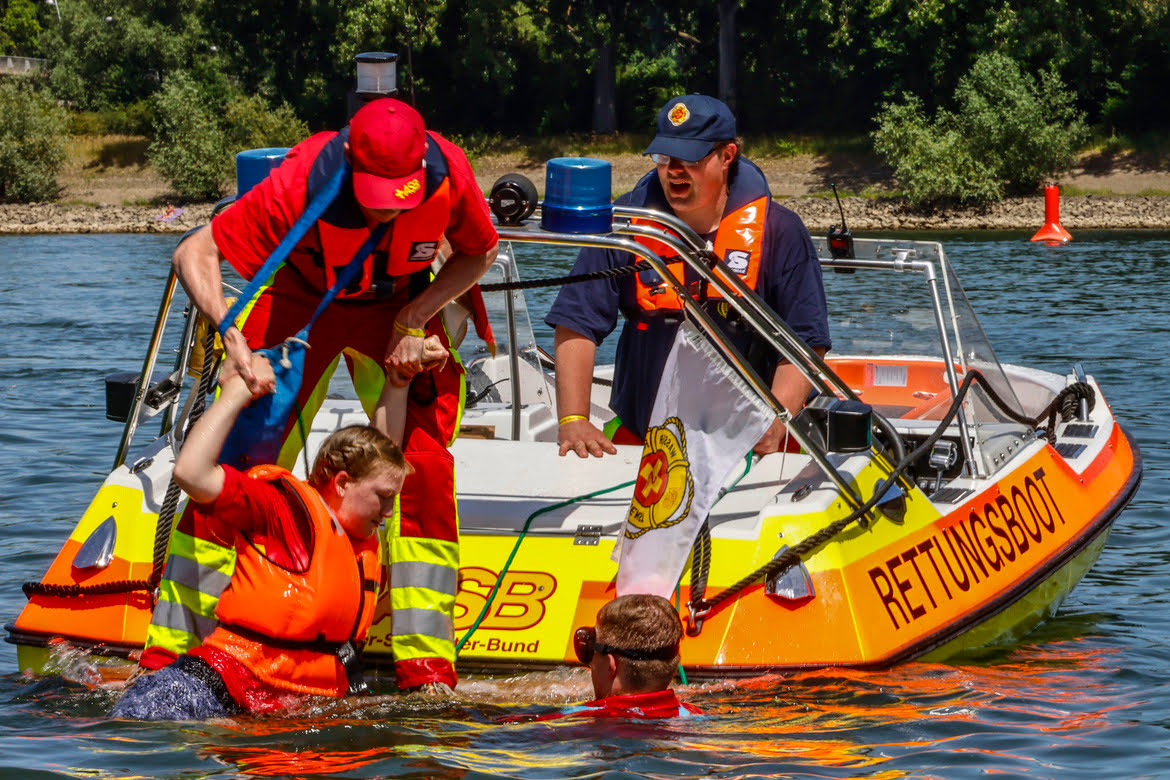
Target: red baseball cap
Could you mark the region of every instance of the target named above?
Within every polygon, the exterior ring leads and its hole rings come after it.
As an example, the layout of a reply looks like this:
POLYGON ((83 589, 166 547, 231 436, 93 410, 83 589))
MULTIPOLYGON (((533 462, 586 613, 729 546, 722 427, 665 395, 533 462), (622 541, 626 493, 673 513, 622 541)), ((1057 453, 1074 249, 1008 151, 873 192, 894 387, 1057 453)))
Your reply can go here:
POLYGON ((349 124, 350 161, 353 168, 353 191, 360 204, 373 209, 410 209, 420 204, 425 197, 425 165, 426 133, 422 118, 411 106, 392 98, 381 98, 368 103, 355 113, 349 124))

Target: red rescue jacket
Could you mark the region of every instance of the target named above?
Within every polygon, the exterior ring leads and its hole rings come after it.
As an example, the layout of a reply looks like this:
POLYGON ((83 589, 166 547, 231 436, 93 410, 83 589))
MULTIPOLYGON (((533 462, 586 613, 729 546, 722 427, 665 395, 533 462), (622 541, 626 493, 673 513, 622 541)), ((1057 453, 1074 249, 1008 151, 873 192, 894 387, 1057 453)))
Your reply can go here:
MULTIPOLYGON (((402 281, 413 273, 426 270, 436 257, 441 238, 450 222, 452 205, 448 163, 435 136, 428 132, 429 141, 425 157, 425 199, 419 206, 401 213, 393 222, 388 233, 365 261, 361 277, 354 285, 341 292, 338 297, 345 299, 365 299, 384 296, 400 289, 402 281)), ((290 255, 289 262, 309 279, 323 269, 325 287, 332 286, 338 274, 350 261, 371 232, 351 189, 346 187, 290 255)), ((346 127, 323 146, 310 170, 307 185, 306 204, 310 202, 333 176, 344 160, 344 145, 349 136, 346 127)))

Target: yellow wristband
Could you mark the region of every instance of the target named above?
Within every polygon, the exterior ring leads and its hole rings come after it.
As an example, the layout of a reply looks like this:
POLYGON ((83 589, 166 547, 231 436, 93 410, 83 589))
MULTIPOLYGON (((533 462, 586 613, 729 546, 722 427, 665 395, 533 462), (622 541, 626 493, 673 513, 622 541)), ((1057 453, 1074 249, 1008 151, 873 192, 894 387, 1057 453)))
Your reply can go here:
POLYGON ((587 421, 589 416, 578 414, 570 414, 572 415, 567 415, 561 418, 558 423, 559 426, 572 422, 579 421, 587 421))
POLYGON ((422 338, 426 338, 426 331, 420 328, 413 328, 405 326, 396 320, 395 320, 393 324, 394 329, 401 334, 414 337, 422 338))

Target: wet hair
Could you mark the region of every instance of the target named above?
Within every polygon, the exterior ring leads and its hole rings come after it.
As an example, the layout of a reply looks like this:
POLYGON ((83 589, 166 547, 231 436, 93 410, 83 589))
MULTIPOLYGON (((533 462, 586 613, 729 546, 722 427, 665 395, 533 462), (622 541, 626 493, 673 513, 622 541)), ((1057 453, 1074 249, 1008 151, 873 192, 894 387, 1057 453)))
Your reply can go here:
POLYGON ((651 651, 669 647, 675 649, 672 658, 665 659, 634 660, 619 656, 622 664, 624 681, 636 692, 650 692, 667 689, 679 665, 678 645, 682 638, 683 628, 678 613, 668 600, 660 596, 645 594, 630 594, 617 598, 603 606, 596 615, 597 642, 621 649, 640 651, 651 651))
POLYGON ((368 425, 355 425, 340 429, 329 435, 322 444, 316 456, 308 482, 317 489, 321 489, 338 473, 345 470, 354 480, 361 480, 372 474, 380 468, 387 467, 409 474, 414 470, 407 463, 400 446, 380 431, 368 425))

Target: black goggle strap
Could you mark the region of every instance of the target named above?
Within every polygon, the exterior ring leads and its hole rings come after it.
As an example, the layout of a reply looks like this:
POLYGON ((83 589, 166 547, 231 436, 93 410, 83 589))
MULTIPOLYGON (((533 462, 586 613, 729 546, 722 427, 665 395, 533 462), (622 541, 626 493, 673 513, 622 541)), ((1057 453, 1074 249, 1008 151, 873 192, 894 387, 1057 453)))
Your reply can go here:
POLYGON ((617 655, 632 660, 673 660, 679 653, 678 644, 647 650, 636 650, 617 647, 600 643, 594 643, 592 649, 596 654, 617 655))

